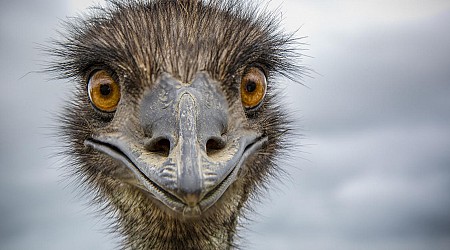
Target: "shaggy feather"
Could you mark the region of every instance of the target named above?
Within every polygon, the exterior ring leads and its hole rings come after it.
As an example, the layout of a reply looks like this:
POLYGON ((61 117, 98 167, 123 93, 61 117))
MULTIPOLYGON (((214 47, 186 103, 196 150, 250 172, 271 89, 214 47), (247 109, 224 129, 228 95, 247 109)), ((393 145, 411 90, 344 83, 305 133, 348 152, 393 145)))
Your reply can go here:
POLYGON ((278 104, 275 77, 279 74, 296 80, 305 69, 296 64, 301 55, 296 52, 297 40, 279 29, 279 19, 272 13, 265 13, 251 4, 236 0, 220 1, 181 0, 136 1, 109 1, 106 7, 93 8, 89 16, 72 19, 66 23, 66 31, 62 40, 53 42, 54 46, 47 49, 55 59, 48 69, 63 78, 70 78, 77 83, 77 91, 60 116, 61 123, 60 134, 63 142, 67 145, 64 153, 70 156, 69 167, 83 186, 96 195, 93 201, 100 203, 104 214, 111 215, 115 221, 114 230, 123 237, 122 249, 221 249, 238 248, 235 238, 238 219, 242 217, 250 201, 267 187, 268 180, 280 173, 275 161, 287 148, 292 129, 282 104, 278 104), (184 82, 189 82, 198 71, 206 71, 213 78, 219 81, 230 105, 230 130, 240 125, 255 128, 268 137, 268 143, 247 160, 237 179, 214 206, 210 208, 199 218, 181 218, 164 210, 144 191, 137 187, 132 174, 119 162, 105 155, 84 146, 84 141, 97 131, 113 131, 115 127, 125 124, 135 130, 138 139, 143 133, 138 125, 137 107, 144 89, 152 85, 161 72, 167 72, 184 82), (129 109, 129 117, 117 117, 99 112, 91 107, 86 88, 89 75, 96 69, 108 69, 122 86, 126 95, 120 103, 129 109), (268 77, 268 94, 262 105, 256 110, 244 110, 240 101, 239 90, 240 79, 245 69, 254 66, 261 68, 268 77))

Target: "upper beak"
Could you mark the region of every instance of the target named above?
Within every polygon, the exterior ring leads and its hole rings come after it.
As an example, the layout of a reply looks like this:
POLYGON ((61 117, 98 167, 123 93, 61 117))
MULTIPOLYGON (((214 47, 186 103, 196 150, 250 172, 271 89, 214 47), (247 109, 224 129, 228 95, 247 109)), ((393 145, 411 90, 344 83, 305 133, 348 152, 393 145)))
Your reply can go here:
POLYGON ((112 134, 99 134, 86 141, 86 145, 90 146, 119 160, 131 169, 142 185, 157 199, 170 208, 186 215, 197 215, 214 204, 237 178, 238 171, 248 156, 262 146, 267 141, 257 131, 240 128, 229 129, 228 112, 228 103, 217 82, 213 80, 205 73, 199 73, 190 84, 184 84, 175 79, 168 74, 163 74, 151 89, 145 93, 140 104, 140 124, 146 137, 140 141, 135 139, 137 135, 132 135, 129 129, 124 129, 112 134))

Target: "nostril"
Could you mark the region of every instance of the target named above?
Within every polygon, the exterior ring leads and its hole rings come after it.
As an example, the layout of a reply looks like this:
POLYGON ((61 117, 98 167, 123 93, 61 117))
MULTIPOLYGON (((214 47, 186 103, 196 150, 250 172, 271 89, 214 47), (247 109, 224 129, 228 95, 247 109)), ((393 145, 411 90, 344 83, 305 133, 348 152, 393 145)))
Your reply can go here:
POLYGON ((151 151, 151 152, 159 154, 165 157, 168 157, 170 152, 170 142, 168 139, 164 138, 154 138, 156 139, 152 139, 146 146, 147 150, 151 151))
POLYGON ((226 144, 225 140, 223 138, 219 137, 213 137, 209 139, 206 144, 206 152, 208 156, 210 156, 218 152, 224 148, 226 144))

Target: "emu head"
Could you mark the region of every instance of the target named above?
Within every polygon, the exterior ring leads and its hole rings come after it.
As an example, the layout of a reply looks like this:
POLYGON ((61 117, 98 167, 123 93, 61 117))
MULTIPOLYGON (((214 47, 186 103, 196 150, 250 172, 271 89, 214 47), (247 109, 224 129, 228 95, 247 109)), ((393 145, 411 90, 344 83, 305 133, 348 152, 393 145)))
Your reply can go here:
POLYGON ((169 247, 178 242, 185 248, 231 246, 238 218, 249 197, 264 186, 268 177, 277 172, 274 160, 285 145, 289 129, 289 124, 282 105, 278 103, 275 78, 278 74, 287 76, 296 68, 292 46, 296 42, 288 35, 284 35, 278 28, 278 20, 238 1, 198 1, 194 0, 176 1, 154 1, 110 2, 107 7, 94 9, 91 16, 74 20, 68 24, 68 33, 51 53, 58 57, 52 68, 77 82, 76 93, 61 115, 63 123, 61 131, 67 144, 66 154, 70 156, 73 170, 97 195, 97 200, 105 202, 116 217, 118 229, 126 239, 126 245, 138 248, 169 247))

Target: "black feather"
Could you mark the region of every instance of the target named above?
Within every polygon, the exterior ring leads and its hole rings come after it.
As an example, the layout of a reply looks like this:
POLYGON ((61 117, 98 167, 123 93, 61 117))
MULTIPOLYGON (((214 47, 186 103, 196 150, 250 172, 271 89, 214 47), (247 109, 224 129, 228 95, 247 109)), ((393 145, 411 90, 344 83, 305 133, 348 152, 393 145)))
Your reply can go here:
MULTIPOLYGON (((302 55, 298 53, 299 40, 280 29, 280 17, 276 13, 264 12, 253 4, 237 0, 219 1, 176 0, 136 1, 109 1, 106 6, 93 8, 87 16, 70 19, 66 24, 62 40, 55 40, 47 50, 53 58, 48 69, 59 77, 68 78, 77 83, 77 91, 60 116, 61 125, 59 135, 67 146, 64 153, 70 157, 69 167, 82 184, 89 187, 88 191, 96 194, 95 201, 101 204, 104 213, 113 216, 115 221, 114 229, 123 237, 123 248, 142 249, 210 249, 239 248, 235 240, 238 219, 243 216, 249 201, 266 188, 268 181, 282 171, 276 166, 276 159, 286 151, 289 139, 293 135, 291 123, 282 103, 279 103, 276 79, 280 75, 299 81, 306 69, 299 64, 302 55), (88 77, 95 69, 107 69, 113 72, 118 81, 123 83, 130 97, 126 99, 131 111, 139 98, 140 91, 152 84, 161 72, 167 72, 185 82, 190 81, 197 71, 206 71, 212 77, 221 82, 228 99, 231 113, 236 127, 243 123, 247 126, 257 128, 270 140, 257 154, 249 158, 238 179, 211 210, 198 219, 182 219, 172 216, 153 203, 142 190, 126 182, 131 177, 118 162, 84 146, 84 140, 98 129, 108 130, 111 117, 106 117, 92 109, 86 91, 88 77), (262 68, 268 77, 268 94, 262 105, 256 110, 242 112, 243 108, 239 98, 239 85, 241 76, 246 68, 254 66, 262 68)), ((131 113, 126 119, 133 121, 138 118, 131 113)))

